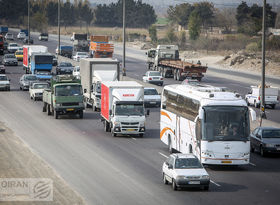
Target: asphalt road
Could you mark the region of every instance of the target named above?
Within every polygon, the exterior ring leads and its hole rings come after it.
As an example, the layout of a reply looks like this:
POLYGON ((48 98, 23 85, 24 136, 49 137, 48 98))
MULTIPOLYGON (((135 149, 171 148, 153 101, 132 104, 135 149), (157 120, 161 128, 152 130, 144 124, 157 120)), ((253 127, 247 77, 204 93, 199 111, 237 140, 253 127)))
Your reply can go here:
MULTIPOLYGON (((144 138, 118 137, 114 138, 104 132, 99 113, 95 113, 91 109, 87 109, 84 115, 84 119, 72 118, 65 118, 56 120, 42 112, 42 103, 31 101, 27 92, 20 91, 18 84, 19 77, 23 74, 22 66, 13 67, 7 67, 7 74, 11 79, 11 92, 0 92, 0 121, 4 122, 36 152, 54 168, 58 173, 62 177, 79 192, 89 204, 235 204, 278 204, 280 187, 280 156, 271 156, 264 158, 255 153, 251 155, 251 164, 243 167, 207 167, 212 181, 209 191, 194 190, 190 189, 176 192, 172 191, 171 186, 163 185, 161 174, 161 166, 168 154, 167 149, 159 139, 159 109, 153 107, 146 123, 147 132, 144 138)), ((203 81, 213 84, 227 86, 231 89, 237 89, 246 91, 247 84, 220 78, 206 77, 203 81)), ((141 75, 145 72, 144 61, 137 61, 133 58, 128 58, 127 66, 129 66, 128 75, 141 79, 141 75)), ((54 42, 50 41, 41 44, 52 46, 54 42)), ((166 83, 175 83, 168 79, 166 83)), ((279 107, 273 112, 279 112, 279 107)))

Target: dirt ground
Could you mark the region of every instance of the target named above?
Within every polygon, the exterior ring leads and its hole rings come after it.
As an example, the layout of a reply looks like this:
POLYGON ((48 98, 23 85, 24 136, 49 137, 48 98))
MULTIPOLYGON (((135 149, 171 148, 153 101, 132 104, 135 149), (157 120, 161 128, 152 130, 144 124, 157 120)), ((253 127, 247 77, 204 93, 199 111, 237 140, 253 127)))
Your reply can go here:
POLYGON ((45 162, 30 150, 30 148, 13 133, 4 123, 0 122, 0 178, 47 178, 52 179, 53 183, 53 201, 42 202, 36 201, 37 202, 28 201, 24 202, 18 201, 13 201, 9 202, 0 200, 0 204, 11 205, 36 205, 40 204, 49 205, 82 205, 86 204, 79 194, 74 191, 63 179, 59 177, 51 167, 45 162))

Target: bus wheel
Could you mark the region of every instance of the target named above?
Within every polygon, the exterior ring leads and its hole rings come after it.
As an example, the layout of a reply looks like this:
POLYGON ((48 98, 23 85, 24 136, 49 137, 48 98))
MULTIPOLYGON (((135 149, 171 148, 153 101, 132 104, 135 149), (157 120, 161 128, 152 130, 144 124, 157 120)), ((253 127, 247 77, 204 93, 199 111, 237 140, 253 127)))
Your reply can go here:
POLYGON ((168 143, 168 149, 170 154, 174 153, 173 152, 172 144, 170 136, 169 136, 168 140, 169 138, 168 143))

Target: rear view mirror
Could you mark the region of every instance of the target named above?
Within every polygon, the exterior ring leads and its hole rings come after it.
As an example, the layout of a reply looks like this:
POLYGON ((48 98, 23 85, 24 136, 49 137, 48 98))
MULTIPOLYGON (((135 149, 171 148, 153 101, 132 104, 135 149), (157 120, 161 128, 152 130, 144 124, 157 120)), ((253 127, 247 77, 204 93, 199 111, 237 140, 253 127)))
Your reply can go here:
POLYGON ((256 112, 251 108, 249 108, 249 110, 251 118, 252 121, 256 121, 256 112))

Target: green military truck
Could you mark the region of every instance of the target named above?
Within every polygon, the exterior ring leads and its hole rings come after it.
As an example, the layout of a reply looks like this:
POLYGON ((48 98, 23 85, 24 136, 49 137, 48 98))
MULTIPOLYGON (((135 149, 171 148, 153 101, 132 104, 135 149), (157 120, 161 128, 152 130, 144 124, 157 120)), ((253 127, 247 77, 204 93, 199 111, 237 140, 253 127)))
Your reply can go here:
POLYGON ((47 112, 48 115, 54 115, 55 119, 58 119, 59 115, 78 114, 80 118, 83 118, 84 103, 83 102, 83 93, 81 84, 80 80, 77 79, 72 76, 66 75, 61 75, 51 78, 51 84, 50 89, 45 89, 43 92, 43 112, 47 112))

